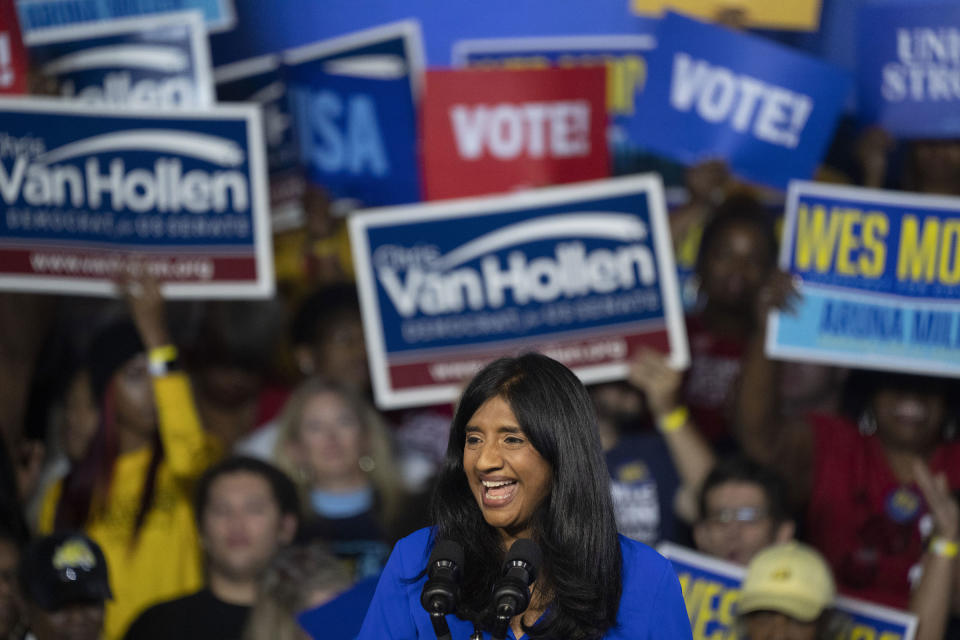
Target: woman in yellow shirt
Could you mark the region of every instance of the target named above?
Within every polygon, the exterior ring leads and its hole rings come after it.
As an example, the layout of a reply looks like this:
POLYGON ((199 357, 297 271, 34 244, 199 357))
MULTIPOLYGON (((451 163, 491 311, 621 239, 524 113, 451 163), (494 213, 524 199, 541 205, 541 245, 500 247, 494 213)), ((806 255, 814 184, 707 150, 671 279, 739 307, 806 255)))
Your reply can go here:
POLYGON ((201 429, 186 374, 178 370, 175 348, 169 342, 162 298, 155 283, 145 282, 128 292, 134 323, 120 321, 105 328, 94 338, 90 352, 91 383, 101 410, 101 423, 85 458, 45 495, 40 522, 41 532, 83 528, 105 551, 114 599, 106 609, 105 636, 108 640, 120 639, 129 624, 142 609, 156 602, 181 596, 202 587, 202 556, 192 508, 194 482, 220 455, 220 446, 201 429))

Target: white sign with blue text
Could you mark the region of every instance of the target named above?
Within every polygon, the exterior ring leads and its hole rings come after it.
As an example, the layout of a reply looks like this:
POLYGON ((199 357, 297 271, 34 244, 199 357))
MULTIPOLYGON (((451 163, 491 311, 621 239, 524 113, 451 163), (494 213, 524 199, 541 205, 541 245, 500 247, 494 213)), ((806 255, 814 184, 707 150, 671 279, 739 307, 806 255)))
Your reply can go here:
POLYGON ((137 108, 194 108, 211 106, 214 102, 211 65, 208 40, 201 15, 197 10, 62 27, 32 32, 26 37, 31 63, 45 80, 52 83, 56 95, 90 104, 137 108))
POLYGON ((960 376, 960 198, 837 186, 796 181, 790 184, 779 266, 802 278, 801 299, 795 313, 775 312, 770 318, 765 349, 771 357, 855 367, 960 376))

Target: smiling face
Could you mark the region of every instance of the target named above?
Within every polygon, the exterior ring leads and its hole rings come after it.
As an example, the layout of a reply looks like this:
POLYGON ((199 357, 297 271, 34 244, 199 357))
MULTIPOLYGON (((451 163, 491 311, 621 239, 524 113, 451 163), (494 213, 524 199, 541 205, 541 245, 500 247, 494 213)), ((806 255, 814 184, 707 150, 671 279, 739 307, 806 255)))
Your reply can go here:
POLYGON ((487 523, 499 530, 507 547, 517 537, 528 537, 531 516, 550 492, 553 476, 551 466, 534 447, 522 430, 508 403, 501 396, 494 396, 480 406, 467 423, 463 463, 469 486, 487 523))
POLYGON ((945 420, 947 411, 946 401, 943 390, 933 385, 929 389, 881 387, 873 396, 871 407, 876 417, 878 434, 883 440, 891 445, 913 451, 924 452, 935 446, 939 442, 941 428, 945 420))

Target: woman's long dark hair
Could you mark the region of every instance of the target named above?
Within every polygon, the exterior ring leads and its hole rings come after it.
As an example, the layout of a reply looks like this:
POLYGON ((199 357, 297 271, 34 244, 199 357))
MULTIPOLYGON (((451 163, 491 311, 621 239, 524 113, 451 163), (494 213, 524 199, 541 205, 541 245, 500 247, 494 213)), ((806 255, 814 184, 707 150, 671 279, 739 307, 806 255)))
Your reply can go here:
MULTIPOLYGON (((84 529, 96 509, 106 509, 105 503, 112 483, 114 466, 119 455, 119 435, 114 413, 114 389, 113 378, 122 363, 121 357, 115 368, 108 366, 111 370, 103 389, 94 389, 95 396, 99 390, 100 423, 84 457, 74 465, 64 479, 54 518, 54 531, 84 529)), ((154 503, 159 467, 165 455, 159 433, 155 430, 151 443, 151 457, 145 473, 142 493, 133 525, 133 534, 130 541, 131 548, 136 544, 139 534, 154 503)), ((111 327, 110 331, 124 330, 128 333, 136 330, 132 327, 111 327)))
POLYGON ((541 575, 549 603, 547 615, 527 631, 530 637, 578 640, 600 637, 615 624, 622 590, 622 562, 606 466, 602 454, 593 404, 582 384, 565 366, 543 355, 530 353, 518 357, 498 359, 475 376, 463 393, 452 424, 445 462, 438 477, 432 503, 436 539, 451 539, 461 544, 466 554, 458 616, 490 628, 490 598, 505 555, 499 530, 487 524, 469 487, 463 463, 466 425, 483 403, 498 395, 508 403, 525 435, 553 470, 553 486, 531 520, 533 536, 544 554, 541 575))

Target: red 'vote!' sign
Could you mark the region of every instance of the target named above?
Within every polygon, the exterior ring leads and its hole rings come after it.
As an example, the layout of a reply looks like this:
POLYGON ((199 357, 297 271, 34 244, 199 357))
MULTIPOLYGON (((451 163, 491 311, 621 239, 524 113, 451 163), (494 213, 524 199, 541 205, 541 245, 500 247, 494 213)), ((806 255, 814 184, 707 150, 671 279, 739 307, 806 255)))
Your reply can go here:
POLYGON ((596 68, 524 70, 448 70, 428 72, 422 113, 425 198, 434 199, 478 195, 509 190, 608 177, 610 165, 606 139, 606 70, 596 68))
POLYGON ((27 64, 26 53, 22 42, 19 25, 13 0, 0 0, 0 95, 26 93, 27 87, 27 64))

